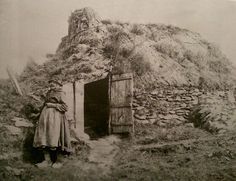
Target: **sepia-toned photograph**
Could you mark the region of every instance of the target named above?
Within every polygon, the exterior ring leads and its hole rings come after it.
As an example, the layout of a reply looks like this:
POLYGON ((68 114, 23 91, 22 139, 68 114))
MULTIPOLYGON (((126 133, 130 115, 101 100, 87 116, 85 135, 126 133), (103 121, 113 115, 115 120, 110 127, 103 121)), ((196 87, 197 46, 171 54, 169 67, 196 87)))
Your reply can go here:
POLYGON ((0 0, 0 181, 236 181, 236 0, 66 0, 0 0))

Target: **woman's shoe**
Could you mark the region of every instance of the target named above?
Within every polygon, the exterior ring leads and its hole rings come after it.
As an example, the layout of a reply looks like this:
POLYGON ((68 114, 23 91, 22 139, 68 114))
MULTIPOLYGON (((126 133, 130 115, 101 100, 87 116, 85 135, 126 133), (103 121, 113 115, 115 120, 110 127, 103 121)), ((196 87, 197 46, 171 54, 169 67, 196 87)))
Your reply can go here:
POLYGON ((57 162, 53 163, 51 167, 54 168, 60 168, 64 165, 62 163, 58 163, 57 162))
POLYGON ((36 167, 41 168, 45 168, 51 165, 50 164, 48 161, 45 160, 43 161, 34 165, 36 165, 36 167))

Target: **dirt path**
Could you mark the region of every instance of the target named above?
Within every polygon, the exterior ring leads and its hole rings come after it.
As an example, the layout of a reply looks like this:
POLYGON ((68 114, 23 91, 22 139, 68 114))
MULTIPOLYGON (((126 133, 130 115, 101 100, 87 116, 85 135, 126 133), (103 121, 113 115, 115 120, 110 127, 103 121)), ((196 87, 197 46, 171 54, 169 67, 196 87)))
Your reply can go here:
POLYGON ((91 148, 90 153, 88 158, 89 162, 87 166, 87 167, 97 169, 102 170, 103 174, 106 174, 110 172, 111 165, 113 164, 113 159, 119 149, 117 145, 118 142, 120 142, 120 138, 116 137, 118 136, 111 135, 97 140, 91 140, 87 143, 90 147, 91 148))

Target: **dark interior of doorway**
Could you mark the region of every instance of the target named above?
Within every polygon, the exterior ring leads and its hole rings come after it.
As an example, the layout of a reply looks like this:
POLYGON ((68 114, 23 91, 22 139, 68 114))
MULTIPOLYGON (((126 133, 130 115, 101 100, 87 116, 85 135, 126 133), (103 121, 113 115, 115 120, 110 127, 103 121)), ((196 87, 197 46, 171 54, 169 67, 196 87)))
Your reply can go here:
POLYGON ((94 138, 94 139, 108 134, 109 109, 109 99, 108 92, 109 84, 109 80, 110 79, 107 78, 96 81, 84 85, 84 119, 85 133, 86 133, 91 137, 89 138, 94 138))

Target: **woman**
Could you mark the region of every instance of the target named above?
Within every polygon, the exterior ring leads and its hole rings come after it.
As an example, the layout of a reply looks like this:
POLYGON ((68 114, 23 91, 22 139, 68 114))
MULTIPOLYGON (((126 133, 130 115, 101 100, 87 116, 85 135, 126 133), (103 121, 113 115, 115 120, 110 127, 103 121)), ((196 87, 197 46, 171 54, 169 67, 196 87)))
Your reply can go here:
POLYGON ((54 80, 49 81, 50 85, 50 90, 47 92, 46 99, 42 112, 41 112, 39 120, 35 133, 33 146, 37 148, 43 149, 44 155, 45 160, 42 162, 37 164, 38 167, 44 167, 51 166, 54 168, 58 168, 62 166, 62 164, 57 162, 57 154, 59 150, 69 153, 71 152, 70 135, 68 120, 67 121, 65 113, 67 110, 67 106, 64 101, 64 93, 62 90, 62 85, 60 81, 54 80))

